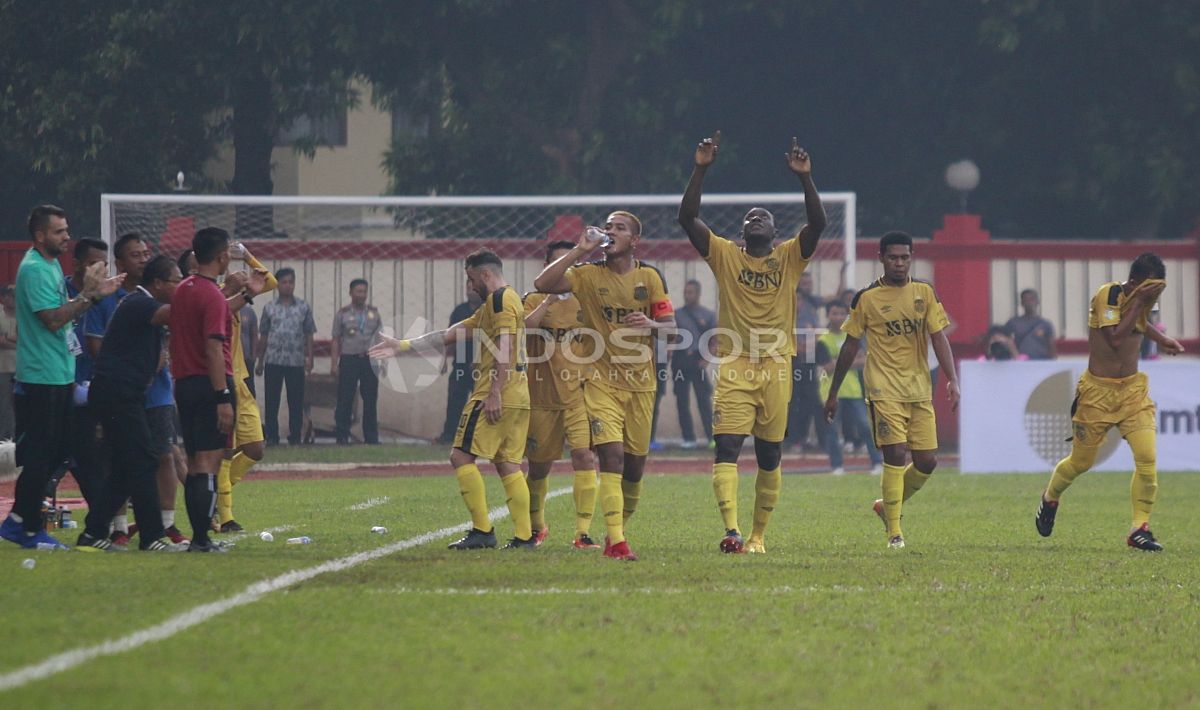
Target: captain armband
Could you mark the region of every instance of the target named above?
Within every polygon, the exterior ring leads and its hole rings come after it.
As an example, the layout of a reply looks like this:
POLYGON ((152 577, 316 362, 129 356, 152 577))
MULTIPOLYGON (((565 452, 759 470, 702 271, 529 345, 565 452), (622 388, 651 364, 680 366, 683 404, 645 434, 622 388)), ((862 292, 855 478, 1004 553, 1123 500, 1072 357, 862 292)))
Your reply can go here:
POLYGON ((656 320, 663 317, 674 315, 674 310, 672 302, 668 299, 665 299, 651 303, 650 313, 651 317, 656 320))

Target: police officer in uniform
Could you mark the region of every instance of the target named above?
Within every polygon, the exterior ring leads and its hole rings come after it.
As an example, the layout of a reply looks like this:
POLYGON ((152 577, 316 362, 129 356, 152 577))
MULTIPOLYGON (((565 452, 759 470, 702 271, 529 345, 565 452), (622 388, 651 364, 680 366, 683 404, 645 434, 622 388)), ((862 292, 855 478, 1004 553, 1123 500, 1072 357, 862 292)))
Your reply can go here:
POLYGON ((331 373, 338 381, 335 417, 337 443, 344 445, 350 443, 350 423, 356 388, 361 395, 363 408, 362 417, 363 441, 368 444, 378 444, 377 404, 378 380, 367 353, 374 343, 382 324, 378 309, 367 304, 368 282, 361 278, 350 281, 351 304, 343 307, 335 314, 331 336, 331 373))

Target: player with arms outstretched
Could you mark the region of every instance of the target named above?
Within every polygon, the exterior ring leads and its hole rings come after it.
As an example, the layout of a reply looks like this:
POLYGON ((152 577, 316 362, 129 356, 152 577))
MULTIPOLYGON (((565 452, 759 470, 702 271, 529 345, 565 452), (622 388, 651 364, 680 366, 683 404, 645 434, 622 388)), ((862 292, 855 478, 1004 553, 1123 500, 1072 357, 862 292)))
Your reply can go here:
POLYGON ((548 294, 574 293, 580 304, 584 326, 594 331, 596 337, 584 340, 594 349, 585 358, 594 361, 584 383, 584 396, 600 470, 599 498, 608 534, 604 554, 608 558, 631 561, 638 559, 626 541, 625 526, 640 498, 645 461, 648 453, 657 380, 653 349, 656 333, 669 337, 674 333, 674 311, 659 270, 634 258, 634 251, 641 237, 641 223, 632 213, 620 211, 609 214, 603 228, 608 240, 603 261, 576 265, 579 260, 600 247, 603 237, 587 229, 576 246, 545 267, 535 280, 535 289, 548 294))
POLYGON ((854 296, 849 316, 842 328, 847 337, 838 358, 824 409, 827 421, 832 422, 837 412, 839 389, 860 348, 862 337, 867 336, 867 356, 864 375, 876 446, 883 453, 882 498, 874 502, 874 510, 885 523, 890 549, 904 548, 905 543, 900 523, 902 504, 921 488, 936 468, 937 443, 935 413, 932 404, 932 385, 927 359, 927 343, 931 342, 946 383, 952 411, 958 410, 959 386, 951 348, 945 333, 949 320, 931 284, 911 278, 912 238, 904 232, 889 232, 880 239, 879 257, 885 275, 854 296), (910 452, 912 462, 905 465, 910 452))
MULTIPOLYGON (((573 493, 576 510, 576 526, 574 547, 581 549, 600 549, 590 536, 590 525, 594 514, 597 486, 594 458, 590 448, 590 429, 582 391, 583 365, 575 352, 578 329, 582 324, 580 304, 573 294, 555 294, 531 293, 524 297, 525 321, 528 342, 527 353, 530 362, 529 383, 531 411, 526 453, 529 463, 527 482, 530 490, 530 513, 535 542, 540 546, 548 533, 544 512, 549 475, 554 461, 561 459, 565 443, 569 449, 574 473, 573 493)), ((553 262, 576 246, 570 241, 554 241, 547 246, 546 264, 553 262)))
POLYGON ((1150 531, 1148 523, 1157 495, 1156 442, 1156 406, 1149 398, 1147 375, 1137 370, 1143 337, 1153 339, 1166 354, 1175 355, 1184 352, 1181 344, 1147 323, 1150 311, 1165 288, 1165 265, 1154 253, 1144 253, 1133 260, 1127 281, 1105 283, 1094 295, 1089 308, 1089 365, 1079 378, 1072 408, 1073 437, 1071 454, 1056 465, 1048 486, 1042 495, 1035 522, 1039 534, 1045 537, 1052 533, 1061 496, 1077 477, 1093 465, 1098 449, 1109 429, 1116 426, 1129 445, 1133 455, 1135 468, 1131 483, 1132 524, 1127 540, 1128 546, 1147 551, 1161 551, 1163 547, 1150 531))
POLYGON ((525 369, 525 329, 521 299, 504 278, 501 259, 494 253, 483 248, 466 257, 465 268, 468 282, 484 302, 473 315, 443 331, 433 332, 414 339, 396 339, 380 335, 381 341, 369 350, 371 359, 386 359, 412 349, 440 354, 463 337, 478 339, 473 374, 475 386, 462 413, 450 457, 465 504, 471 514, 473 527, 463 538, 449 545, 449 549, 464 550, 497 547, 495 532, 489 518, 484 481, 476 463, 479 456, 492 461, 504 487, 515 530, 505 549, 535 549, 529 514, 530 493, 520 464, 525 450, 529 418, 529 393, 525 369))
POLYGON ((827 220, 811 174, 811 159, 794 138, 785 156, 789 169, 798 176, 804 188, 807 223, 795 236, 775 245, 777 234, 773 215, 763 207, 752 208, 745 216, 742 228, 743 247, 714 233, 699 217, 703 178, 718 154, 721 136, 719 131, 698 145, 694 158, 695 165, 677 217, 692 244, 713 271, 719 291, 717 356, 721 359, 713 403, 713 430, 716 446, 712 483, 726 533, 719 546, 723 552, 765 552, 764 533, 781 490, 781 443, 786 434, 787 412, 793 386, 791 360, 796 351, 795 325, 796 291, 801 276, 814 253, 827 220), (743 543, 737 515, 738 456, 747 435, 753 435, 758 466, 753 526, 750 538, 743 543))

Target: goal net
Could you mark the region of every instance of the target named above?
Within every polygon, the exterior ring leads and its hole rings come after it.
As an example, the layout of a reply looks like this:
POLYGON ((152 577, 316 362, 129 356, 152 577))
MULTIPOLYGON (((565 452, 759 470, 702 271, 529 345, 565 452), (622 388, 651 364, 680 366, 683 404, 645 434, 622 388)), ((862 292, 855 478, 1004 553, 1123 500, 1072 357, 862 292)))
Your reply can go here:
MULTIPOLYGON (((669 290, 680 300, 687 279, 701 282, 703 305, 716 308, 716 290, 710 271, 688 243, 676 220, 680 195, 526 196, 488 197, 287 197, 109 194, 101 197, 102 236, 110 245, 122 234, 135 231, 151 244, 155 252, 175 257, 190 246, 194 231, 206 227, 222 227, 273 271, 288 266, 296 271, 296 295, 312 305, 320 340, 328 338, 335 311, 348 301, 349 282, 360 277, 369 281, 370 298, 391 330, 401 334, 446 327, 454 306, 466 299, 462 258, 483 245, 497 252, 505 262, 506 279, 520 292, 529 291, 543 265, 546 242, 563 239, 577 241, 585 225, 602 224, 607 213, 625 209, 639 216, 644 228, 636 255, 661 270, 669 290)), ((803 193, 705 194, 701 215, 717 234, 737 240, 745 212, 758 205, 772 211, 780 235, 791 236, 806 222, 803 193)), ((830 296, 836 291, 845 264, 854 273, 855 193, 822 193, 828 225, 809 271, 814 275, 814 292, 830 296)))

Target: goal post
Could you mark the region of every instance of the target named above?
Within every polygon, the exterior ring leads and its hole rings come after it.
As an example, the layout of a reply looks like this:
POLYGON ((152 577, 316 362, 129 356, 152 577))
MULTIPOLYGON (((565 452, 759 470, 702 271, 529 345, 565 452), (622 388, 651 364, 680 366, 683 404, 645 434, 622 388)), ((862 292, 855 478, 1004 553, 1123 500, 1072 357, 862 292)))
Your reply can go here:
MULTIPOLYGON (((681 301, 685 281, 696 279, 701 285, 701 304, 716 309, 716 282, 676 222, 680 195, 628 195, 451 197, 306 197, 163 194, 151 195, 104 194, 101 199, 101 237, 111 246, 122 233, 137 232, 155 251, 174 258, 190 246, 195 230, 220 226, 245 245, 272 271, 288 266, 296 272, 296 295, 311 304, 319 341, 328 339, 335 311, 347 302, 350 281, 360 278, 369 281, 370 297, 391 333, 408 334, 447 327, 453 307, 465 300, 464 257, 477 247, 489 247, 503 259, 506 279, 518 293, 533 290, 533 279, 542 269, 548 240, 577 241, 585 225, 601 223, 609 212, 625 209, 637 215, 644 226, 636 255, 661 270, 671 295, 681 301)), ((853 192, 821 193, 828 224, 810 267, 817 294, 832 296, 843 272, 854 275, 856 200, 853 192)), ((807 221, 803 193, 705 194, 700 215, 717 234, 737 240, 745 213, 754 206, 772 211, 780 237, 791 237, 807 221)), ((392 428, 417 437, 430 434, 427 419, 445 390, 436 363, 412 363, 404 359, 391 372, 404 368, 406 382, 391 382, 392 397, 402 397, 400 422, 392 428)))

